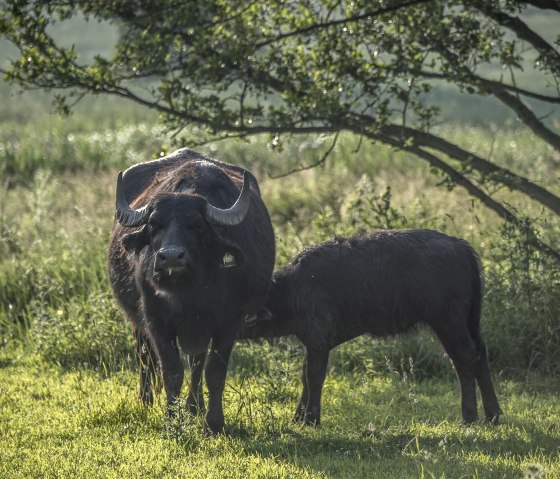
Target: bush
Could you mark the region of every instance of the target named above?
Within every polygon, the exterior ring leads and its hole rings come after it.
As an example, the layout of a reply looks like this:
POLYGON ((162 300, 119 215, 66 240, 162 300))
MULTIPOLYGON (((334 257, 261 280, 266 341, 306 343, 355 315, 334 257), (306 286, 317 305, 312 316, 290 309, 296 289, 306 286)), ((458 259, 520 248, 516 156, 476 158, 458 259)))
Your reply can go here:
POLYGON ((560 273, 560 266, 553 260, 544 256, 530 245, 530 237, 541 234, 548 229, 548 225, 542 225, 527 220, 517 227, 507 224, 502 225, 500 234, 495 240, 485 261, 486 287, 483 328, 494 366, 509 371, 521 371, 536 370, 548 374, 556 374, 560 372, 560 273))
POLYGON ((106 271, 106 256, 108 225, 112 215, 99 204, 99 194, 104 194, 105 187, 98 191, 90 186, 85 192, 82 179, 72 182, 39 170, 35 175, 31 186, 4 193, 18 213, 10 223, 0 221, 4 227, 0 243, 0 346, 20 342, 33 351, 37 351, 47 360, 66 367, 83 366, 114 368, 130 360, 132 343, 129 328, 120 317, 110 293, 106 271))

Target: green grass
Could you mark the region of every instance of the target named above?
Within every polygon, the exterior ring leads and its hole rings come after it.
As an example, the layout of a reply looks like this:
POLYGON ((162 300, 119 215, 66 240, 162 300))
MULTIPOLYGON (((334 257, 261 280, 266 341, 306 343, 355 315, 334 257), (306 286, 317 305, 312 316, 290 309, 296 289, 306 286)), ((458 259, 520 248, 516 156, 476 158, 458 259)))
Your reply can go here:
MULTIPOLYGON (((153 409, 144 409, 136 399, 137 383, 130 332, 112 301, 106 275, 106 245, 112 219, 115 170, 141 158, 140 146, 136 157, 111 156, 110 151, 128 151, 130 137, 117 130, 107 145, 107 164, 91 166, 86 149, 74 152, 79 168, 54 174, 38 168, 24 181, 0 188, 0 477, 272 477, 487 478, 560 477, 560 411, 557 404, 560 340, 558 321, 560 307, 559 268, 527 247, 521 231, 504 229, 495 218, 459 191, 446 192, 413 159, 370 144, 361 159, 375 157, 360 170, 360 159, 348 153, 353 140, 345 139, 326 167, 280 180, 269 179, 265 171, 287 167, 273 162, 278 158, 289 166, 314 159, 315 146, 287 145, 284 155, 270 153, 263 138, 252 143, 219 143, 213 153, 217 158, 250 166, 259 176, 263 193, 276 227, 279 265, 288 260, 302 247, 335 234, 389 226, 429 226, 462 236, 473 242, 482 255, 487 275, 483 328, 489 348, 496 387, 505 414, 498 428, 481 423, 469 428, 460 425, 458 384, 437 340, 427 331, 401 338, 377 341, 364 336, 333 350, 324 393, 322 427, 304 428, 290 422, 300 389, 301 345, 283 340, 275 346, 242 344, 234 350, 225 395, 226 435, 216 438, 203 437, 201 420, 181 413, 175 421, 164 419, 162 396, 153 409), (391 201, 382 194, 392 185, 391 201)), ((539 234, 553 236, 556 227, 537 218, 532 220, 539 234)), ((489 137, 466 129, 464 135, 481 144, 489 137)), ((508 133, 498 132, 498 140, 507 143, 508 133)), ((513 153, 512 162, 522 165, 522 158, 513 153)), ((544 159, 541 168, 550 168, 550 162, 544 159)))
MULTIPOLYGON (((497 388, 505 413, 502 424, 496 427, 480 423, 468 428, 459 424, 458 386, 451 373, 445 378, 417 381, 414 376, 330 374, 325 384, 322 425, 317 428, 303 427, 290 422, 299 389, 298 373, 283 371, 282 364, 271 364, 269 373, 274 379, 286 373, 286 381, 269 381, 266 375, 248 375, 233 368, 225 392, 226 435, 215 438, 204 438, 200 419, 181 413, 172 421, 165 419, 161 404, 147 410, 136 399, 136 376, 127 369, 106 375, 91 369, 64 369, 45 362, 37 356, 4 351, 0 357, 0 476, 5 478, 64 477, 245 477, 249 478, 294 477, 332 477, 343 478, 372 477, 522 478, 532 469, 543 475, 534 477, 560 477, 560 412, 557 406, 558 382, 537 379, 524 381, 497 380, 497 388)), ((266 354, 268 346, 262 346, 252 354, 266 354)))

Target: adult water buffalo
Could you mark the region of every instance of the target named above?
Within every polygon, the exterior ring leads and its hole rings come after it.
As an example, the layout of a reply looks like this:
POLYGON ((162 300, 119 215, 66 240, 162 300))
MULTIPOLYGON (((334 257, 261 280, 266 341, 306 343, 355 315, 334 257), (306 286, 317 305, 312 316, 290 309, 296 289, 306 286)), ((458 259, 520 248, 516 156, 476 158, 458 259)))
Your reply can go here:
POLYGON ((480 388, 486 419, 497 423, 501 411, 490 377, 486 348, 480 333, 482 286, 480 264, 476 253, 466 241, 429 230, 380 231, 347 239, 335 239, 303 251, 290 264, 275 272, 265 311, 253 322, 249 322, 242 332, 241 338, 270 338, 293 334, 302 341, 306 349, 303 371, 303 392, 296 410, 296 419, 308 423, 319 423, 321 392, 326 373, 329 351, 339 344, 366 333, 380 337, 406 332, 418 323, 428 324, 435 332, 453 362, 461 387, 463 422, 470 423, 477 419, 476 382, 480 388))
POLYGON ((116 218, 111 235, 109 254, 109 276, 117 302, 134 327, 140 367, 140 397, 146 403, 151 403, 156 361, 160 368, 170 414, 182 388, 184 372, 177 345, 187 354, 191 373, 191 382, 187 400, 189 411, 200 414, 204 409, 201 379, 208 348, 211 342, 205 373, 209 397, 205 423, 206 430, 214 434, 223 430, 222 398, 229 356, 243 319, 261 308, 270 285, 275 254, 274 234, 267 211, 261 199, 257 182, 251 174, 242 168, 214 160, 188 149, 181 149, 166 157, 134 166, 118 175, 116 193, 116 218))

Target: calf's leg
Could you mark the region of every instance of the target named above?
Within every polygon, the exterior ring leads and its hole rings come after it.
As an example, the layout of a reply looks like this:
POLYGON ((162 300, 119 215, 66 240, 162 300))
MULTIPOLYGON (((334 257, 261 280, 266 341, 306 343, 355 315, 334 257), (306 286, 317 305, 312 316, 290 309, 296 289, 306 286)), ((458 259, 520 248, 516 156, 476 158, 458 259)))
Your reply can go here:
POLYGON ((302 422, 307 425, 312 424, 316 425, 320 424, 321 395, 324 382, 326 375, 329 353, 329 349, 320 349, 307 346, 304 361, 302 377, 303 389, 301 399, 296 409, 295 420, 302 422))
POLYGON ((476 385, 475 381, 477 357, 475 346, 469 333, 465 325, 457 325, 456 323, 448 325, 452 327, 439 328, 436 332, 445 350, 451 359, 460 383, 462 419, 465 424, 469 424, 476 421, 478 417, 476 399, 476 385))
POLYGON ((499 421, 499 417, 502 411, 501 411, 495 391, 491 379, 488 361, 486 345, 483 340, 479 336, 477 343, 477 351, 478 353, 476 367, 476 378, 481 394, 484 411, 486 420, 496 425, 499 421))

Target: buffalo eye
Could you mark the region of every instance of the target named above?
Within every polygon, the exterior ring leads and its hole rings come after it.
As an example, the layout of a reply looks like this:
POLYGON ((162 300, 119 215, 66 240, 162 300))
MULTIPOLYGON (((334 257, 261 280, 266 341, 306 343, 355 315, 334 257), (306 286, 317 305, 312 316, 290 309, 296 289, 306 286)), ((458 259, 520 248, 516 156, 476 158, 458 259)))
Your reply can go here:
POLYGON ((204 221, 200 220, 201 221, 196 221, 188 225, 188 228, 192 231, 199 233, 203 230, 204 226, 205 226, 204 221))

